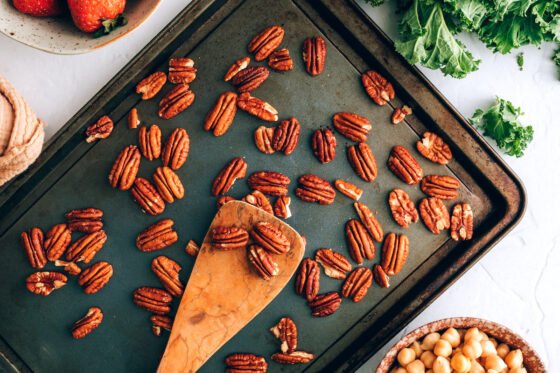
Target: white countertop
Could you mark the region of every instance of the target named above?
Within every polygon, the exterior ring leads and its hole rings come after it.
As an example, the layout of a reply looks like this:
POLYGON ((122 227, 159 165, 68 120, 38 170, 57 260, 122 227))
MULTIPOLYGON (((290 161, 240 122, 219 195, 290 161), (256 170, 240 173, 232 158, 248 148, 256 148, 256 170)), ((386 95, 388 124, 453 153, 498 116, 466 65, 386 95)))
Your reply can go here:
MULTIPOLYGON (((445 77, 438 71, 422 70, 441 92, 468 118, 477 107, 487 108, 496 95, 510 100, 525 111, 523 122, 534 126, 535 138, 523 158, 505 157, 507 162, 518 174, 525 184, 528 196, 528 208, 521 223, 485 257, 410 324, 400 335, 429 321, 452 316, 473 316, 485 318, 504 324, 525 337, 539 352, 550 372, 560 372, 560 217, 560 90, 560 74, 550 59, 555 45, 522 48, 525 58, 524 71, 519 71, 514 54, 506 56, 492 54, 476 38, 460 35, 462 39, 475 56, 482 59, 480 70, 461 80, 445 77)), ((152 16, 138 30, 103 49, 85 55, 69 56, 53 55, 29 48, 0 34, 0 71, 27 99, 32 107, 47 123, 46 132, 49 139, 73 115, 183 8, 188 1, 164 1, 152 16)), ((376 9, 363 5, 367 12, 390 37, 397 36, 397 25, 391 8, 386 5, 376 9)), ((359 372, 372 372, 390 344, 372 358, 359 372)))

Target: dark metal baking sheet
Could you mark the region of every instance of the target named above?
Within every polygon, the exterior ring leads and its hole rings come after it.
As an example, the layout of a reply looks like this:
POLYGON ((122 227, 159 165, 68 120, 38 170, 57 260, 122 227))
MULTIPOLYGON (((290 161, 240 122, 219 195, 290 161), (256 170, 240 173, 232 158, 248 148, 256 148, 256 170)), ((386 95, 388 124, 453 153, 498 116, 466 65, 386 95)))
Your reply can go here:
MULTIPOLYGON (((269 357, 279 346, 267 329, 285 314, 293 317, 300 329, 300 347, 320 356, 312 364, 288 368, 271 363, 271 371, 353 370, 362 363, 496 243, 520 218, 524 205, 524 191, 516 176, 438 92, 415 70, 398 57, 384 35, 349 1, 262 0, 200 1, 190 5, 62 129, 33 168, 0 191, 0 272, 2 276, 0 318, 1 347, 7 369, 42 371, 154 371, 166 342, 151 335, 148 313, 133 306, 130 293, 139 286, 159 284, 149 267, 152 258, 163 253, 183 264, 181 278, 186 282, 194 261, 182 251, 188 239, 201 240, 215 212, 215 199, 209 195, 210 184, 221 167, 234 156, 246 156, 250 172, 268 169, 283 172, 292 178, 292 193, 299 175, 312 172, 330 180, 345 178, 365 188, 363 202, 375 210, 386 231, 405 232, 411 239, 411 254, 403 271, 393 279, 389 291, 374 286, 359 305, 345 300, 338 313, 325 319, 312 318, 304 300, 295 295, 291 282, 279 297, 224 347, 202 369, 211 372, 223 370, 223 359, 228 353, 249 351, 269 357), (267 82, 253 93, 279 109, 281 119, 296 115, 302 124, 301 142, 293 156, 263 155, 253 145, 252 133, 262 122, 239 111, 231 130, 223 138, 215 138, 202 130, 202 119, 220 93, 232 87, 221 79, 230 62, 246 54, 246 46, 251 37, 270 24, 283 24, 287 33, 282 45, 290 49, 295 65, 291 73, 272 73, 267 82), (438 132, 450 143, 455 157, 448 167, 433 165, 418 156, 426 174, 455 174, 462 182, 460 199, 471 203, 476 215, 476 233, 473 241, 457 244, 445 234, 433 236, 420 223, 404 231, 391 220, 386 201, 389 189, 403 187, 417 202, 423 195, 417 188, 404 185, 383 166, 392 145, 401 144, 411 149, 421 133, 427 129, 438 132), (111 261, 116 272, 108 286, 95 295, 84 295, 75 281, 45 299, 26 292, 23 280, 32 272, 19 245, 20 232, 36 225, 45 229, 62 220, 67 209, 92 206, 104 209, 108 243, 95 259, 111 261), (142 214, 127 192, 114 191, 107 183, 107 174, 119 150, 136 142, 137 131, 126 129, 126 113, 136 105, 145 124, 159 123, 165 137, 176 127, 186 128, 191 138, 191 152, 185 166, 178 171, 186 187, 185 199, 168 206, 158 219, 142 214), (313 129, 330 124, 333 112, 352 111, 368 117, 375 125, 368 140, 378 160, 380 175, 372 185, 361 182, 346 162, 345 149, 348 141, 338 135, 338 157, 329 165, 320 165, 311 153, 309 142, 313 129), (169 84, 155 99, 143 103, 133 91, 136 83, 152 71, 165 70, 168 57, 187 55, 194 59, 199 72, 192 87, 197 96, 192 107, 172 120, 163 121, 156 116, 158 99, 170 88, 169 84), (162 217, 175 219, 180 241, 162 252, 146 254, 134 248, 134 236, 146 226, 162 217), (384 108, 372 104, 360 85, 360 73, 371 68, 380 71, 394 83, 398 98, 384 108), (328 56, 324 73, 313 79, 305 73, 300 54, 303 38, 320 34, 327 39, 328 56), (91 305, 99 305, 106 313, 102 326, 84 340, 73 341, 68 329, 91 305), (118 123, 110 139, 89 146, 83 140, 83 127, 106 113, 118 123), (399 126, 388 125, 393 106, 409 104, 415 113, 399 126)), ((293 198, 293 218, 287 221, 308 238, 307 255, 324 246, 347 252, 342 229, 347 218, 355 217, 351 201, 340 194, 332 206, 310 205, 293 198)), ((161 161, 142 160, 140 175, 148 178, 161 161)), ((321 291, 339 290, 341 282, 322 276, 321 291)), ((249 192, 245 182, 238 182, 230 193, 238 199, 249 192)), ((379 260, 379 244, 375 261, 365 262, 368 267, 379 260)))

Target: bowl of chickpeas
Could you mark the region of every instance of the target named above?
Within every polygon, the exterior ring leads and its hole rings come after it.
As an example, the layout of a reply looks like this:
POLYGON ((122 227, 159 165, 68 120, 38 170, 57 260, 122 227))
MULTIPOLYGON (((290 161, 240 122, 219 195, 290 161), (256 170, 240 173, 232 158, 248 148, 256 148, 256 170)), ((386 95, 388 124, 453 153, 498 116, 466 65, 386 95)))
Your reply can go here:
POLYGON ((522 338, 509 329, 499 324, 482 319, 465 317, 458 317, 440 320, 427 324, 409 333, 392 347, 378 366, 376 373, 484 373, 545 373, 546 369, 535 350, 522 338))

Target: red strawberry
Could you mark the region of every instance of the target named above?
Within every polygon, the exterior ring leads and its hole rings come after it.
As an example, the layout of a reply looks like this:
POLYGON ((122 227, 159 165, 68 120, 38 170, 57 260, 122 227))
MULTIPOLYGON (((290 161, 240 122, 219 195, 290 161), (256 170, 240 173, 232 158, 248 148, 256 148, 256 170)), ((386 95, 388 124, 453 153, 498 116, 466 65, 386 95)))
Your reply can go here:
POLYGON ((94 36, 101 36, 109 33, 115 28, 126 24, 126 19, 122 16, 125 6, 126 0, 69 0, 67 1, 75 26, 86 33, 97 31, 94 36))
POLYGON ((23 13, 31 15, 40 17, 55 16, 63 14, 66 10, 66 5, 64 0, 13 0, 13 6, 19 11, 23 13))

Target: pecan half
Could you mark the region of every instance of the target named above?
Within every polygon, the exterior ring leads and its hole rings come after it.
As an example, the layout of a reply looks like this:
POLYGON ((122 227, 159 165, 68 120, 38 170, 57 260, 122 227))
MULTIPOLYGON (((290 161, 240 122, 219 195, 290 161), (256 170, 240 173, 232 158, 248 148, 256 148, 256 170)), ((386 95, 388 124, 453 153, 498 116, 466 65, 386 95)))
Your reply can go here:
POLYGON ((162 332, 162 328, 170 332, 173 324, 173 320, 172 318, 168 316, 157 315, 153 315, 149 318, 152 323, 152 333, 156 336, 160 336, 162 332))
POLYGON ((337 292, 330 292, 328 293, 320 294, 315 297, 312 301, 308 301, 308 305, 312 311, 312 316, 317 317, 323 317, 328 316, 335 313, 338 309, 342 301, 341 295, 337 292))
POLYGON ((211 234, 211 242, 213 247, 218 249, 227 250, 231 250, 235 249, 244 248, 247 246, 249 239, 249 233, 244 229, 240 227, 229 227, 219 226, 212 229, 211 234))
POLYGON ((238 96, 237 103, 238 108, 260 119, 265 121, 274 122, 278 120, 278 111, 268 103, 258 98, 251 96, 250 93, 243 93, 238 96))
POLYGON ((27 258, 31 266, 36 269, 40 269, 44 267, 47 262, 46 253, 44 247, 44 235, 41 229, 37 228, 33 228, 27 232, 22 232, 21 237, 21 243, 24 249, 27 258))
POLYGON ((302 295, 309 301, 314 299, 317 295, 319 291, 320 287, 320 268, 318 264, 315 260, 309 258, 305 258, 300 265, 295 281, 295 290, 298 295, 302 295))
POLYGON ((74 323, 72 327, 71 334, 74 339, 81 339, 83 338, 99 327, 103 319, 103 314, 101 309, 97 307, 90 307, 88 311, 84 317, 74 323))
POLYGON ((142 100, 147 100, 152 98, 156 96, 165 84, 167 80, 166 73, 158 71, 158 72, 153 73, 139 82, 136 87, 136 93, 141 94, 142 100))
POLYGON ((137 108, 132 108, 129 113, 127 119, 128 128, 131 129, 136 129, 140 123, 138 112, 137 108))
POLYGON ((338 132, 350 140, 357 142, 365 142, 369 133, 372 128, 370 121, 366 118, 350 112, 338 112, 333 117, 333 125, 338 132))
POLYGON ((363 142, 351 146, 347 148, 347 155, 349 162, 357 175, 366 182, 373 182, 377 176, 378 172, 377 166, 374 154, 368 144, 363 142))
POLYGON ((432 197, 430 198, 425 198, 421 201, 419 205, 419 209, 420 215, 425 225, 431 232, 435 234, 439 234, 441 230, 445 230, 450 228, 450 218, 449 213, 446 207, 441 200, 437 198, 432 197))
POLYGON ((233 197, 229 196, 220 196, 217 201, 216 204, 217 209, 219 209, 225 204, 231 201, 237 200, 233 197))
POLYGON ((71 241, 71 232, 66 224, 57 224, 50 229, 46 234, 44 244, 44 249, 47 254, 47 259, 50 261, 54 261, 60 258, 64 253, 68 247, 71 241))
POLYGON ((324 39, 320 36, 306 38, 303 44, 303 50, 302 54, 304 63, 307 71, 311 76, 316 76, 322 73, 324 69, 326 58, 326 43, 324 39))
POLYGON ((134 182, 139 169, 141 154, 137 147, 133 145, 129 145, 122 150, 119 154, 113 165, 108 177, 111 187, 120 189, 121 190, 127 190, 131 188, 134 182))
POLYGON ((265 280, 270 280, 274 276, 278 275, 279 271, 279 267, 277 263, 272 259, 271 255, 260 246, 258 245, 250 245, 248 251, 248 255, 249 261, 253 266, 258 274, 265 280))
POLYGON ((226 373, 239 373, 243 372, 252 373, 266 373, 268 368, 268 364, 264 357, 248 353, 236 353, 230 355, 226 357, 225 362, 226 366, 226 373))
POLYGON ((277 151, 283 152, 286 155, 290 155, 294 151, 297 146, 299 139, 301 128, 299 121, 293 117, 288 120, 282 121, 275 129, 273 137, 272 144, 273 148, 277 151))
POLYGON ((268 57, 268 63, 269 67, 275 70, 280 71, 289 71, 293 69, 293 62, 290 56, 289 49, 283 48, 275 51, 268 57))
POLYGON ((284 30, 281 26, 277 25, 273 25, 264 29, 253 38, 248 45, 248 49, 249 53, 254 53, 255 59, 257 61, 261 61, 267 58, 281 43, 283 39, 284 35, 284 30))
POLYGON ((250 62, 250 58, 248 57, 244 57, 235 61, 231 66, 226 73, 224 77, 224 81, 228 81, 232 79, 237 73, 244 69, 248 66, 250 62))
POLYGON ((237 109, 236 103, 237 101, 237 94, 233 92, 224 92, 219 97, 212 109, 208 113, 204 121, 204 131, 212 131, 214 136, 221 136, 228 131, 234 119, 237 109))
POLYGON ((58 267, 63 267, 64 271, 69 274, 72 275, 78 275, 80 274, 82 270, 75 262, 71 262, 60 260, 55 260, 54 265, 58 267))
POLYGON ((169 136, 162 151, 162 161, 165 166, 169 166, 171 169, 176 170, 180 168, 186 161, 189 154, 190 146, 190 139, 186 130, 182 128, 176 128, 169 136))
POLYGON ((194 61, 189 58, 171 58, 169 61, 168 78, 170 83, 174 84, 185 83, 190 83, 195 80, 197 70, 194 66, 194 61))
POLYGON ((352 271, 346 279, 342 287, 342 295, 346 298, 350 298, 356 303, 361 301, 367 294, 368 290, 371 286, 373 278, 373 273, 369 268, 363 267, 358 267, 352 271))
POLYGON ((165 315, 172 311, 170 307, 173 299, 171 295, 166 291, 162 289, 151 287, 142 287, 135 290, 133 294, 133 301, 137 306, 157 315, 165 315))
POLYGON ((297 347, 297 336, 298 338, 297 328, 293 320, 289 317, 282 317, 277 324, 270 329, 271 333, 282 342, 280 348, 283 353, 291 353, 295 351, 297 347))
POLYGON ((90 233, 80 238, 71 245, 68 249, 66 256, 66 260, 76 262, 80 262, 89 263, 94 257, 103 247, 107 239, 106 233, 103 230, 92 233, 90 233))
POLYGON ((367 206, 362 203, 356 202, 358 203, 354 203, 354 207, 362 223, 366 228, 368 232, 375 241, 380 242, 383 240, 383 230, 379 222, 372 212, 367 206))
POLYGON ((272 214, 274 214, 272 206, 269 199, 261 192, 256 190, 251 193, 245 196, 242 201, 246 202, 256 207, 260 208, 266 212, 272 214))
POLYGON ((373 277, 375 281, 380 287, 385 288, 389 288, 390 284, 390 280, 388 275, 387 275, 383 269, 380 264, 375 264, 373 268, 373 277))
POLYGON ((133 188, 131 189, 131 193, 133 198, 144 212, 154 216, 161 214, 165 209, 165 203, 163 199, 155 187, 147 180, 140 177, 135 180, 133 188))
POLYGON ((87 127, 86 132, 86 142, 91 143, 99 139, 105 139, 109 137, 112 132, 114 128, 114 124, 112 120, 107 116, 102 116, 98 121, 94 123, 87 127))
POLYGON ((253 67, 248 67, 238 72, 232 79, 232 84, 236 86, 238 92, 242 93, 245 92, 250 92, 256 89, 263 84, 265 80, 269 77, 270 71, 266 67, 260 66, 251 66, 253 67))
POLYGON ((443 139, 434 133, 430 132, 425 132, 422 139, 417 142, 416 145, 418 152, 422 155, 427 159, 435 163, 441 164, 443 165, 448 164, 452 157, 452 153, 449 147, 443 140, 443 139))
POLYGON ((185 248, 185 252, 189 255, 196 258, 200 250, 200 246, 193 240, 189 240, 185 248))
POLYGON ((252 174, 248 179, 248 184, 251 189, 258 190, 265 194, 273 196, 280 196, 288 194, 288 187, 291 181, 289 177, 281 173, 272 171, 260 171, 252 174))
POLYGON ((451 221, 451 238, 456 241, 461 240, 468 240, 472 239, 473 231, 473 213, 471 207, 468 203, 461 203, 457 204, 453 207, 451 221))
POLYGON ((431 197, 435 197, 444 200, 450 200, 458 197, 460 184, 458 180, 454 177, 445 175, 427 175, 422 179, 420 187, 422 191, 426 194, 431 197))
POLYGON ((363 189, 362 189, 357 186, 356 185, 344 180, 338 179, 336 180, 335 180, 334 184, 337 190, 347 197, 356 201, 358 201, 361 197, 363 193, 363 189))
POLYGON ((86 233, 92 233, 101 230, 103 227, 103 220, 102 222, 103 213, 100 209, 92 208, 85 208, 83 209, 78 209, 72 210, 65 214, 66 219, 68 228, 72 231, 76 231, 86 233))
POLYGON ((405 106, 395 108, 392 114, 391 119, 392 124, 397 124, 401 122, 405 119, 405 117, 411 114, 412 114, 412 112, 411 108, 406 105, 403 105, 405 106))
POLYGON ((303 364, 307 363, 311 361, 315 358, 314 354, 302 351, 295 351, 290 353, 276 353, 271 356, 271 359, 276 362, 282 364, 291 364, 289 365, 298 364, 303 364))
POLYGON ((287 253, 290 249, 290 243, 288 239, 277 226, 271 223, 265 222, 258 222, 253 228, 250 235, 255 243, 261 246, 271 254, 282 254, 287 253))
POLYGON ((274 205, 274 213, 277 217, 281 218, 286 219, 290 218, 292 215, 290 208, 291 200, 292 199, 288 196, 282 196, 278 197, 274 205))
POLYGON ((178 234, 173 228, 174 222, 170 219, 163 219, 149 226, 137 235, 136 240, 136 246, 140 251, 149 252, 160 250, 174 244, 178 239, 178 234))
POLYGON ((246 175, 247 168, 247 164, 244 159, 240 157, 236 157, 229 162, 219 173, 214 180, 212 186, 211 193, 216 196, 219 195, 223 195, 228 192, 233 185, 237 179, 244 178, 246 175))
POLYGON ((395 189, 390 192, 388 200, 389 205, 392 215, 394 219, 397 224, 404 228, 408 228, 411 223, 416 223, 419 217, 418 212, 413 202, 410 198, 406 192, 400 189, 395 189))
POLYGON ((152 270, 156 276, 160 281, 165 289, 172 295, 178 297, 183 293, 184 287, 179 278, 179 273, 182 268, 178 263, 171 259, 165 256, 158 256, 152 260, 151 267, 152 270))
POLYGON ((336 150, 337 142, 332 131, 326 127, 325 129, 318 129, 313 133, 312 140, 312 149, 314 154, 319 161, 324 164, 331 162, 335 158, 336 154, 336 150))
POLYGON ((188 84, 178 84, 169 91, 161 100, 159 104, 158 116, 164 119, 170 119, 174 117, 191 106, 195 99, 195 93, 190 88, 188 84))
POLYGON ((403 234, 399 235, 391 232, 385 238, 382 249, 381 262, 381 266, 384 272, 390 277, 399 273, 407 260, 409 253, 409 240, 407 236, 403 234))
POLYGON ((255 130, 254 137, 254 141, 256 146, 262 153, 267 154, 271 154, 276 153, 272 145, 272 140, 275 132, 275 128, 273 127, 260 126, 255 130))
POLYGON ((395 97, 395 92, 393 87, 391 83, 389 82, 377 72, 371 70, 362 74, 362 83, 369 97, 378 105, 382 106, 395 97))
POLYGON ((157 168, 152 177, 155 185, 158 191, 162 197, 166 202, 171 203, 176 199, 182 199, 184 196, 184 188, 182 183, 178 175, 169 167, 164 166, 157 168))
POLYGON ((344 255, 340 253, 336 252, 331 249, 327 248, 318 249, 315 254, 315 260, 323 266, 326 276, 337 279, 345 279, 348 272, 352 270, 352 265, 344 255))
POLYGON ((84 292, 87 294, 92 294, 96 293, 104 287, 109 281, 113 274, 113 268, 111 264, 104 261, 100 261, 82 271, 78 279, 78 284, 83 287, 84 292))
POLYGON ((299 184, 295 191, 296 196, 304 201, 313 203, 313 202, 321 204, 333 204, 336 194, 334 189, 329 182, 315 175, 309 174, 301 176, 298 180, 299 184))
POLYGON ((48 296, 51 292, 64 286, 67 282, 67 278, 64 274, 57 272, 36 272, 27 277, 26 282, 26 288, 32 293, 37 295, 48 296))
POLYGON ((364 259, 365 258, 369 260, 373 259, 375 255, 375 247, 372 238, 363 224, 359 220, 351 219, 346 224, 345 229, 347 241, 351 258, 358 264, 362 264, 364 259))
POLYGON ((161 154, 161 129, 156 125, 154 124, 149 127, 149 129, 145 126, 141 127, 138 133, 138 141, 140 149, 143 155, 146 159, 151 160, 159 158, 161 154))
POLYGON ((390 170, 399 178, 406 183, 411 185, 416 184, 423 178, 423 172, 421 166, 408 150, 402 146, 394 146, 388 159, 387 164, 390 170))

